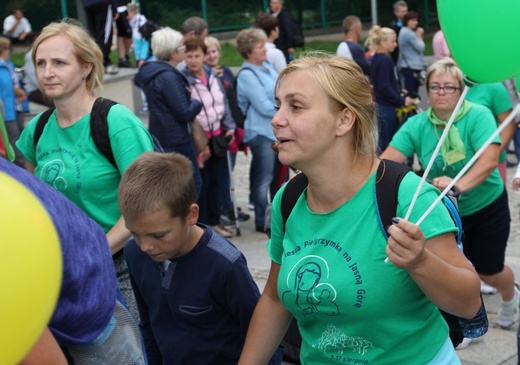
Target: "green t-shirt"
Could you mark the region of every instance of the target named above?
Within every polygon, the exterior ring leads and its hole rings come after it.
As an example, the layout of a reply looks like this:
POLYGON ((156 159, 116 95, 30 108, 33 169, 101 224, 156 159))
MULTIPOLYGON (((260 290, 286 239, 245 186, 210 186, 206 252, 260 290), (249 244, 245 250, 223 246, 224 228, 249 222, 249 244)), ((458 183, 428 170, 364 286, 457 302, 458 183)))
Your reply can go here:
POLYGON ((116 103, 110 110, 108 115, 109 133, 113 154, 118 167, 118 170, 102 155, 95 145, 90 134, 90 114, 86 115, 72 125, 61 129, 56 120, 56 111, 51 115, 35 150, 33 139, 35 129, 39 115, 32 119, 22 133, 16 144, 28 161, 35 166, 35 175, 61 192, 82 209, 88 216, 99 224, 107 233, 121 216, 117 201, 117 190, 123 173, 131 162, 142 153, 146 151, 153 151, 153 142, 150 135, 141 121, 126 107, 116 103))
MULTIPOLYGON (((497 128, 496 124, 489 110, 481 105, 473 105, 466 115, 455 123, 466 150, 466 158, 452 165, 445 166, 444 161, 440 153, 436 157, 428 176, 429 180, 441 176, 455 177, 464 167, 497 128)), ((406 156, 411 156, 415 153, 423 167, 427 166, 436 147, 443 130, 433 125, 429 120, 426 111, 407 120, 394 136, 390 145, 406 156)), ((488 178, 475 188, 461 194, 458 204, 458 208, 461 216, 468 216, 482 209, 497 199, 503 191, 504 185, 499 173, 498 169, 494 169, 488 178)), ((498 135, 492 142, 500 144, 500 139, 498 135)))
MULTIPOLYGON (((512 103, 506 88, 502 83, 489 83, 485 84, 478 84, 471 87, 468 92, 465 99, 474 103, 487 107, 491 112, 495 118, 497 126, 499 122, 496 116, 507 111, 507 110, 512 109, 512 103)), ((501 163, 506 160, 506 152, 502 151, 500 155, 499 162, 501 163)))
MULTIPOLYGON (((278 293, 284 305, 297 319, 302 337, 301 358, 304 364, 425 364, 436 356, 446 341, 448 334, 448 326, 437 309, 419 288, 406 271, 398 268, 390 262, 385 263, 387 241, 379 225, 375 204, 375 172, 367 182, 350 200, 331 212, 323 214, 314 213, 309 209, 304 193, 300 196, 286 223, 286 230, 284 235, 280 210, 283 187, 274 199, 272 214, 272 233, 268 248, 271 259, 281 265, 278 283, 278 293)), ((443 233, 458 231, 444 205, 439 203, 421 225, 426 237, 430 238, 443 233)), ((399 187, 397 215, 403 218, 420 180, 414 173, 408 173, 399 187)), ((429 184, 425 184, 410 217, 410 221, 417 221, 440 193, 429 184)))

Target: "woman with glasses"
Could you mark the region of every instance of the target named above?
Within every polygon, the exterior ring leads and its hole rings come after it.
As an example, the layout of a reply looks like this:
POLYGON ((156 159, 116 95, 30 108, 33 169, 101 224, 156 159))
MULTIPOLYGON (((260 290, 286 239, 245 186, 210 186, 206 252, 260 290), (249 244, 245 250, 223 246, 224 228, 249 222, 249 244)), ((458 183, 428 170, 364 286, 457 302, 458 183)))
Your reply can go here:
MULTIPOLYGON (((510 215, 507 192, 497 168, 500 151, 500 138, 498 135, 467 172, 454 186, 460 193, 458 205, 464 229, 464 253, 475 267, 482 281, 497 288, 502 300, 498 315, 498 325, 509 329, 519 318, 519 294, 514 282, 514 275, 510 268, 504 264, 506 246, 510 230, 510 215)), ((390 145, 380 157, 404 163, 408 157, 416 153, 422 166, 427 165, 443 131, 461 95, 464 86, 463 75, 452 59, 446 58, 432 64, 427 71, 426 86, 431 107, 424 112, 409 119, 394 136, 390 145)), ((428 177, 437 188, 444 190, 464 167, 497 128, 493 115, 486 107, 464 101, 454 120, 447 137, 442 145, 440 154, 436 156, 428 177)))
POLYGON ((191 127, 195 117, 203 109, 200 100, 191 99, 190 88, 188 81, 176 67, 180 62, 184 60, 186 48, 183 44, 183 37, 181 33, 170 28, 166 27, 153 33, 151 42, 153 53, 157 60, 144 63, 135 77, 134 83, 144 90, 147 98, 149 111, 149 130, 160 142, 165 152, 177 152, 189 158, 193 162, 194 179, 198 198, 202 185, 202 181, 199 170, 195 148, 191 135, 191 127))

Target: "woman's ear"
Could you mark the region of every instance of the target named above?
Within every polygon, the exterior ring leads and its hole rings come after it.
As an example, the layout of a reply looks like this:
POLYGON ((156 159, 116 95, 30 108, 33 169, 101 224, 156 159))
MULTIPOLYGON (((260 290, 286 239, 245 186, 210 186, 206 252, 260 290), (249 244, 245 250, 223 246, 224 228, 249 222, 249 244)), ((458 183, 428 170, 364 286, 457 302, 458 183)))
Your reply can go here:
POLYGON ((89 63, 88 63, 84 65, 83 70, 82 76, 85 76, 82 78, 86 79, 89 76, 92 71, 93 68, 93 64, 89 63))
POLYGON ((338 113, 336 133, 339 137, 340 136, 347 134, 353 127, 356 118, 354 114, 350 109, 346 108, 345 108, 338 113))

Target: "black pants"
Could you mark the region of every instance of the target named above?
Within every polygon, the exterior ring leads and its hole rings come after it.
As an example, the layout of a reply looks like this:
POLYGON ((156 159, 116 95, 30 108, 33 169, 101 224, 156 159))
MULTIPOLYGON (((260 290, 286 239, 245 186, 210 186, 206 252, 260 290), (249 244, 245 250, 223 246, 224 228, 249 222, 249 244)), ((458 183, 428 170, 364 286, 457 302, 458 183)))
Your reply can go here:
POLYGON ((103 56, 104 66, 111 64, 109 57, 112 41, 113 32, 112 31, 112 18, 113 20, 112 10, 108 3, 99 3, 84 8, 86 14, 88 31, 102 50, 103 56))
POLYGON ((408 91, 407 96, 412 97, 410 98, 415 98, 419 96, 419 91, 420 83, 419 81, 421 70, 415 70, 407 68, 401 68, 401 73, 404 78, 404 88, 408 91))

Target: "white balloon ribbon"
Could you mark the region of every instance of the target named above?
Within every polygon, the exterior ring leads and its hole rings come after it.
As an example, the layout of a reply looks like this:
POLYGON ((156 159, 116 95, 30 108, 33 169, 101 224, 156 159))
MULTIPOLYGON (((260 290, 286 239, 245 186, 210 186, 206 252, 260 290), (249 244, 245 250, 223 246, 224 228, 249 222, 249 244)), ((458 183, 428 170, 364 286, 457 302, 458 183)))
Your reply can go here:
POLYGON ((465 86, 461 95, 450 117, 448 122, 445 127, 437 145, 424 172, 420 182, 416 190, 406 214, 404 218, 405 220, 409 220, 409 217, 420 193, 422 187, 425 181, 439 151, 442 145, 448 134, 450 128, 454 122, 456 116, 461 107, 466 95, 469 90, 469 86, 465 86))

